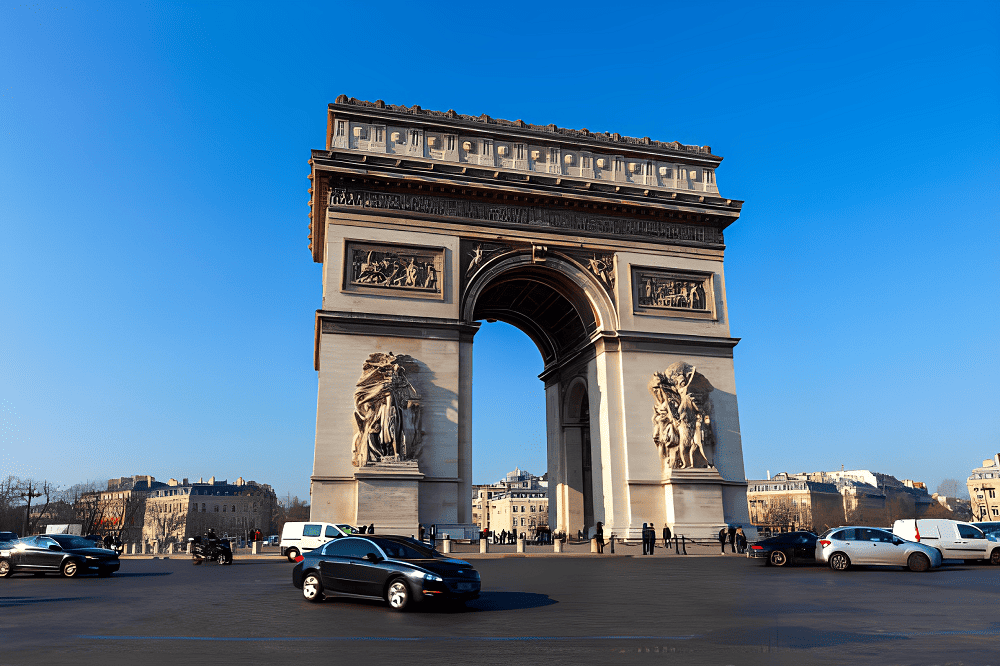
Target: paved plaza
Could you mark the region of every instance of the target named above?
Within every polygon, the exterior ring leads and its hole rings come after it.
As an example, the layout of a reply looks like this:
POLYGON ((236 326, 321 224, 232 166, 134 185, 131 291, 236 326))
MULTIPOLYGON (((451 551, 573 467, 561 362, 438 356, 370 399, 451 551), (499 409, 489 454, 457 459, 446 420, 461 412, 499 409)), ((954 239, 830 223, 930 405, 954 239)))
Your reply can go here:
POLYGON ((771 568, 735 555, 519 557, 501 553, 484 558, 468 555, 483 577, 483 595, 465 608, 397 613, 378 603, 332 600, 316 605, 305 603, 290 582, 291 565, 275 557, 239 557, 233 566, 192 566, 188 559, 124 558, 121 572, 110 579, 15 576, 0 581, 0 664, 35 664, 284 663, 399 663, 509 664, 530 659, 536 663, 753 664, 1000 664, 1000 625, 995 614, 1000 568, 957 565, 922 574, 890 569, 836 573, 821 567, 771 568))

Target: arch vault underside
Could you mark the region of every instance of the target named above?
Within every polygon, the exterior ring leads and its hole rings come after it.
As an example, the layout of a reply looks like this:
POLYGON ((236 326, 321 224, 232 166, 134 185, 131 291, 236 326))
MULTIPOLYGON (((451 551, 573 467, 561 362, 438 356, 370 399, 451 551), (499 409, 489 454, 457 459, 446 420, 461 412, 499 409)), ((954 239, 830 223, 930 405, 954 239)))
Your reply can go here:
POLYGON ((310 249, 323 265, 323 303, 316 315, 315 361, 319 376, 316 446, 312 479, 312 519, 376 524, 380 531, 416 534, 418 523, 470 537, 479 522, 472 514, 471 415, 472 347, 479 322, 499 320, 516 326, 533 340, 544 360, 550 528, 572 534, 601 522, 618 536, 637 536, 642 523, 670 524, 675 532, 704 537, 727 523, 749 525, 732 364, 735 339, 730 338, 724 287, 722 230, 739 216, 739 202, 720 198, 714 186, 714 171, 721 159, 701 148, 630 140, 362 103, 344 98, 330 106, 327 149, 312 151, 310 249), (692 192, 663 179, 667 163, 703 179, 703 189, 692 192), (535 161, 545 156, 549 170, 542 172, 535 161))

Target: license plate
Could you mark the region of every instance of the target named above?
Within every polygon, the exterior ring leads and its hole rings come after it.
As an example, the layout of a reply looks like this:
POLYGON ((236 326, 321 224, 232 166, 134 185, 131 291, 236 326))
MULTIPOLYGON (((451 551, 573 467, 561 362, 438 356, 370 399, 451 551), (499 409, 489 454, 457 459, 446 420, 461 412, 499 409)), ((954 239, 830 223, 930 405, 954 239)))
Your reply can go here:
POLYGON ((474 589, 473 583, 457 583, 455 587, 457 590, 464 591, 470 591, 474 589))

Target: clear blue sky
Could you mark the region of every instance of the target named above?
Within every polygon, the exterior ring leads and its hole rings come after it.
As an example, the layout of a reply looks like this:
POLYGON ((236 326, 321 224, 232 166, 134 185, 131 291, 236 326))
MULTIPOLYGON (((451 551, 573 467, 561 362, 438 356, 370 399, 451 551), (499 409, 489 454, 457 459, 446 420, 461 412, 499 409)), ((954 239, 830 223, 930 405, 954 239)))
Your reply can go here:
MULTIPOLYGON (((746 200, 743 217, 727 232, 726 270, 738 392, 747 473, 865 467, 935 485, 945 476, 960 479, 1000 448, 998 404, 998 138, 1000 134, 1000 11, 996 2, 546 4, 296 3, 5 3, 0 8, 0 470, 67 484, 128 474, 256 479, 306 498, 312 461, 317 378, 312 366, 313 313, 320 305, 320 269, 307 252, 307 158, 325 143, 326 106, 339 95, 711 146, 726 159, 717 173, 722 196, 746 200)), ((516 465, 540 474, 546 467, 540 357, 526 335, 494 324, 475 338, 474 480, 493 480, 516 465)))

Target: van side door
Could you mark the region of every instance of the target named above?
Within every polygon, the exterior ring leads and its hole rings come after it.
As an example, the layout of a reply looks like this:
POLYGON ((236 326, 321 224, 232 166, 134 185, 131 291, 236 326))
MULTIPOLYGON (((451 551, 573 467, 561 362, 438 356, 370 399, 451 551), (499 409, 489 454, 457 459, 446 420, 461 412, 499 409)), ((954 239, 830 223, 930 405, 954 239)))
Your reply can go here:
POLYGON ((956 526, 958 533, 958 538, 956 542, 956 552, 960 551, 963 555, 955 555, 964 559, 987 559, 989 556, 988 550, 989 542, 982 531, 971 525, 958 523, 956 526))

